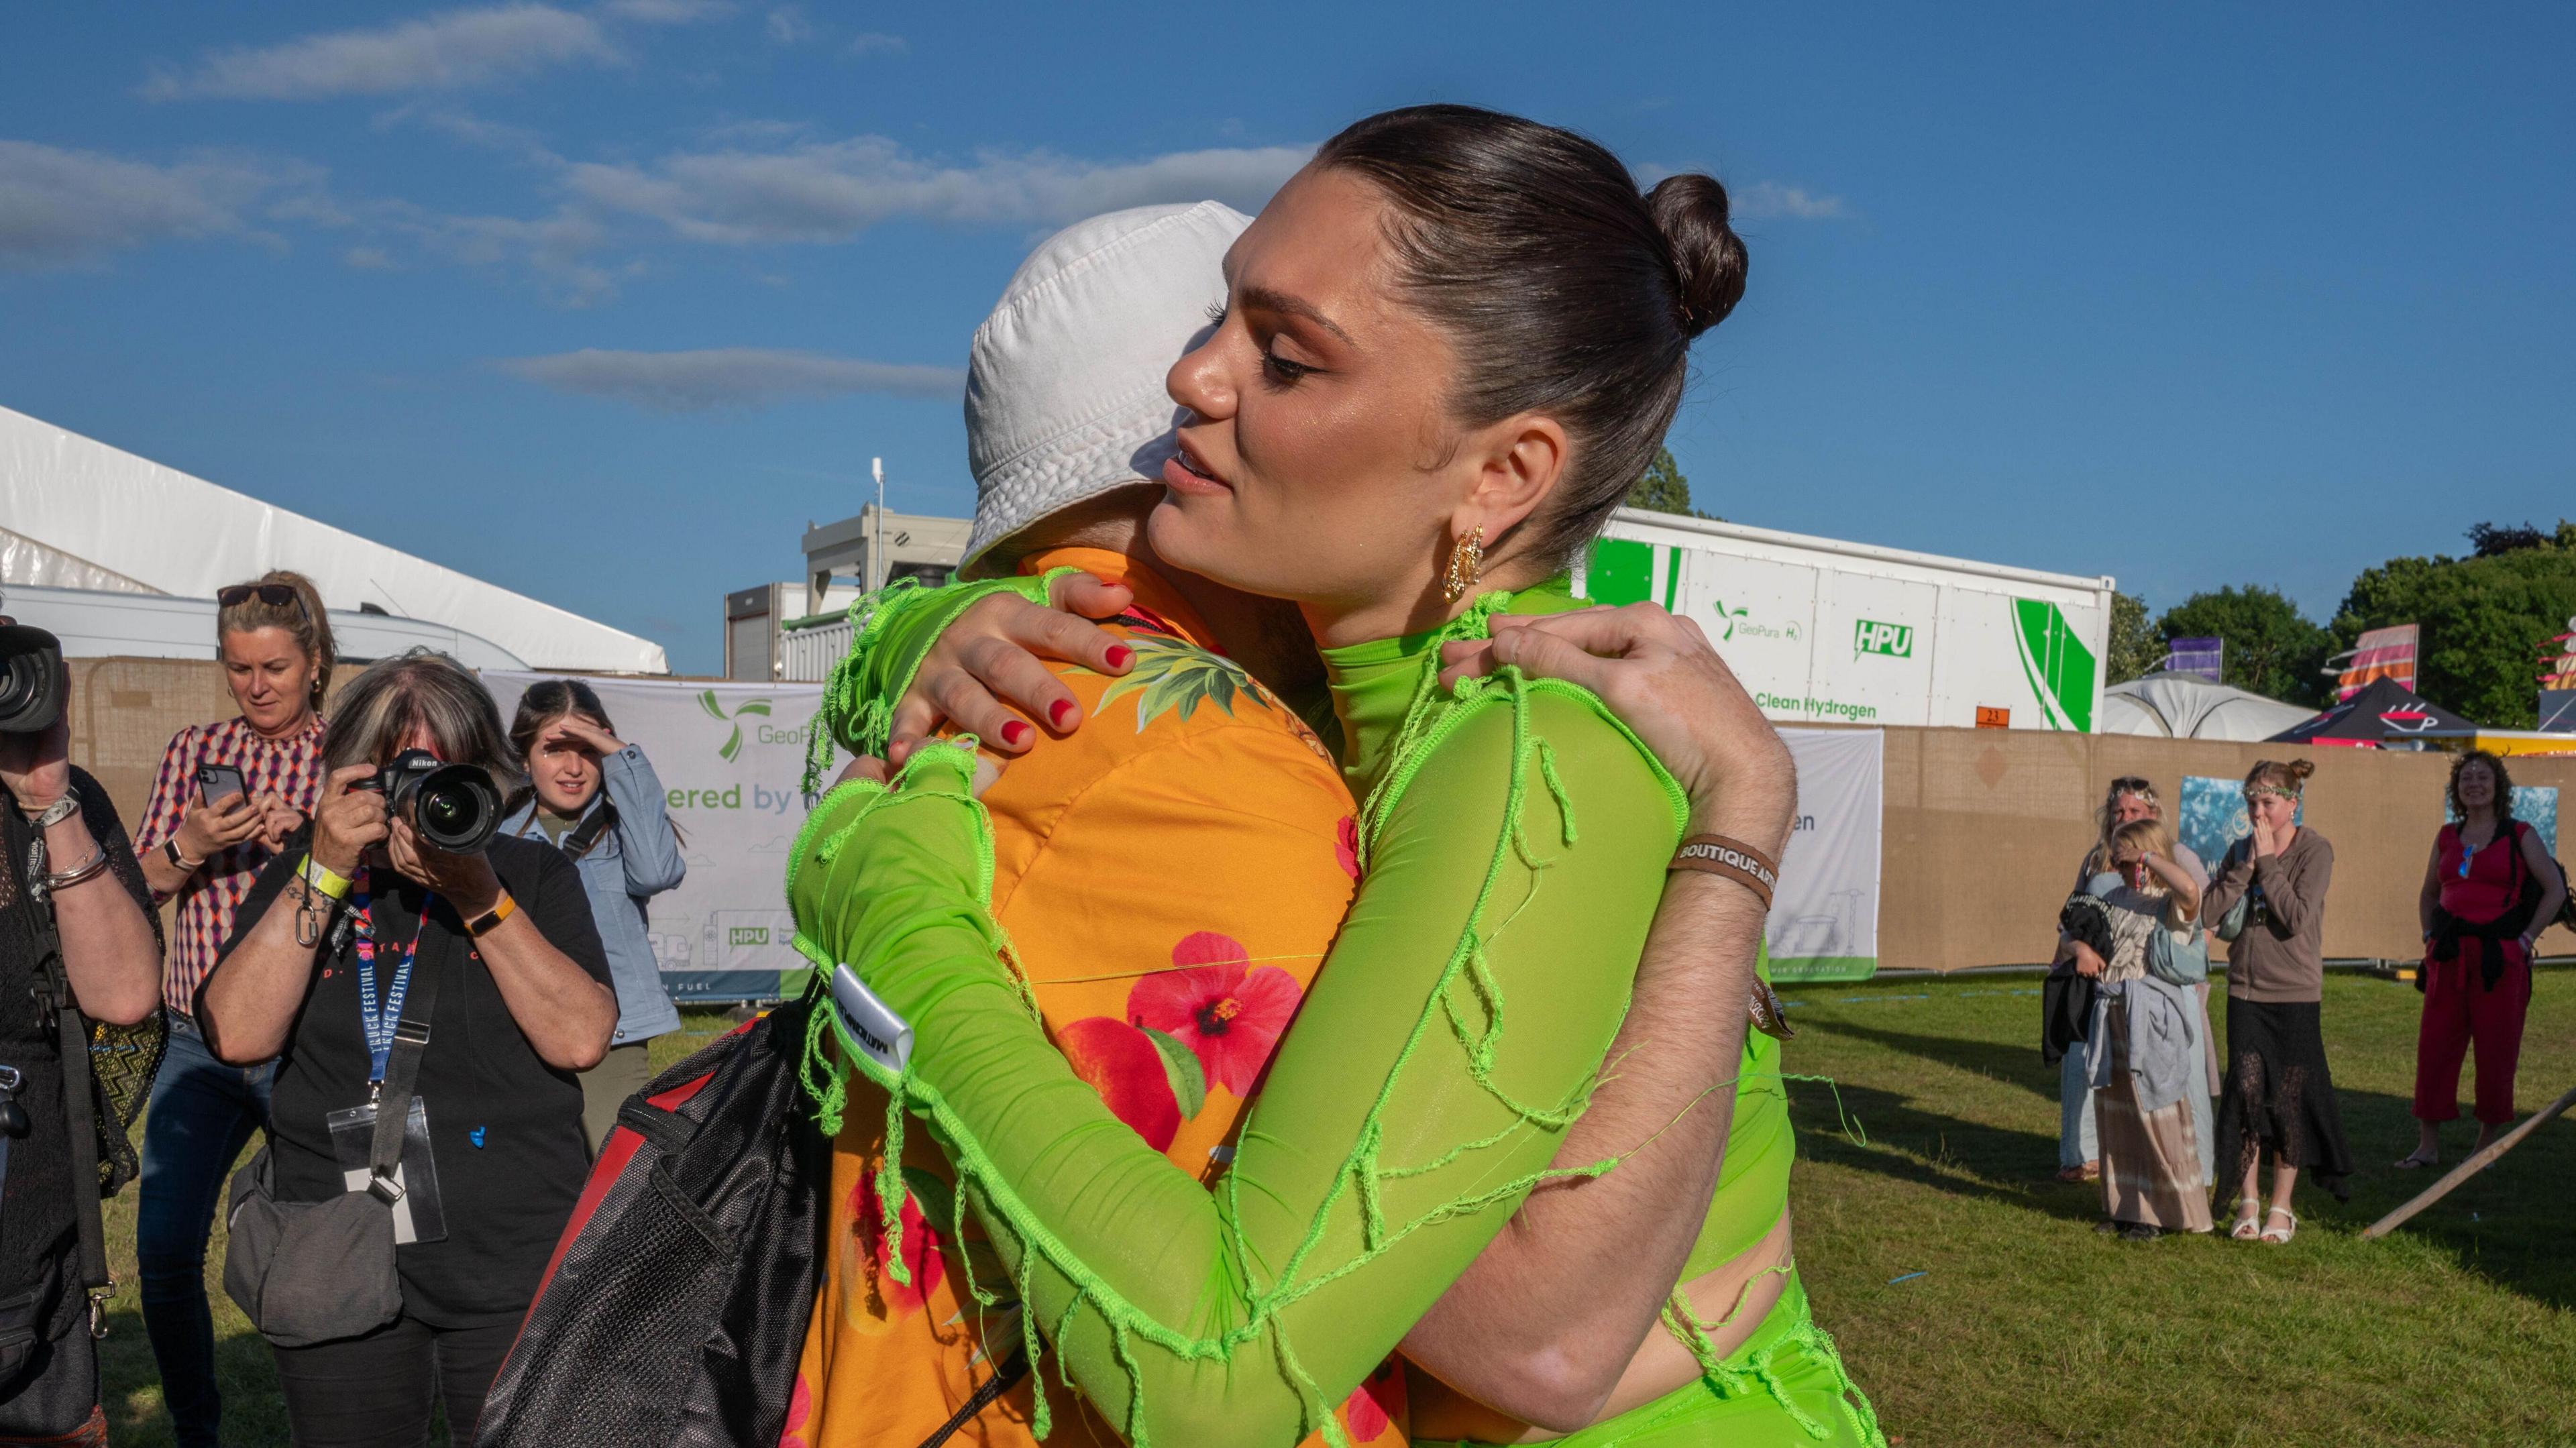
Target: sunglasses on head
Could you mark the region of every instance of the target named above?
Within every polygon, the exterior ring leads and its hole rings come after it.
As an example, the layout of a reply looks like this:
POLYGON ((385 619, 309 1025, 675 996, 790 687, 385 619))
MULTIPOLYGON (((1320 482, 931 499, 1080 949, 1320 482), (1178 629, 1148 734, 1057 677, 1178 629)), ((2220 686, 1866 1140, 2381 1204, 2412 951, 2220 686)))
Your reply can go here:
POLYGON ((227 586, 217 591, 216 598, 219 606, 227 608, 240 606, 255 597, 263 603, 278 607, 301 604, 296 590, 290 585, 279 583, 253 583, 227 586))

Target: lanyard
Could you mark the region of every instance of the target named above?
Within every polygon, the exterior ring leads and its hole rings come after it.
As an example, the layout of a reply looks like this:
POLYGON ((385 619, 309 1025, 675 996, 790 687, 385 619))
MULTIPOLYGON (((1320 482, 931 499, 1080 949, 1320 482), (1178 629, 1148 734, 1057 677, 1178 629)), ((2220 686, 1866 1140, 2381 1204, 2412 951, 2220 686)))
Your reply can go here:
POLYGON ((361 929, 355 948, 362 1029, 370 1055, 370 1086, 383 1082, 411 978, 412 970, 434 896, 425 897, 420 918, 411 939, 402 951, 384 999, 379 1005, 375 971, 376 950, 372 925, 372 902, 363 884, 356 893, 356 913, 367 928, 361 929))

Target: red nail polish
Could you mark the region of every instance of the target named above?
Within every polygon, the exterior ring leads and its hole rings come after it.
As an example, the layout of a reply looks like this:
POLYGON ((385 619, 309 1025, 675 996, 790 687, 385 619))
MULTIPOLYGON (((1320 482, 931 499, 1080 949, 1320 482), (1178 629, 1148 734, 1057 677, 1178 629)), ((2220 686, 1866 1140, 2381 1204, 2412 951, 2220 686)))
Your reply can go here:
POLYGON ((1131 649, 1123 645, 1114 645, 1106 653, 1106 661, 1113 668, 1123 669, 1129 666, 1134 656, 1131 649))
POLYGON ((1075 711, 1075 707, 1070 701, 1058 700, 1050 706, 1049 715, 1052 725, 1059 729, 1067 728, 1067 721, 1075 711))
POLYGON ((1005 743, 1014 747, 1023 747, 1029 742, 1030 726, 1020 721, 1011 721, 1003 726, 1002 736, 1005 743))

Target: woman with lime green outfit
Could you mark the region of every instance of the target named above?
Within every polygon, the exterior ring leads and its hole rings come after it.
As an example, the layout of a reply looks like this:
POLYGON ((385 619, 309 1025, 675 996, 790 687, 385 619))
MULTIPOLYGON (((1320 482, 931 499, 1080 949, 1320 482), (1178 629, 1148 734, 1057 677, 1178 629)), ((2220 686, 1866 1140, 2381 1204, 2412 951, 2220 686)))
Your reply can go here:
MULTIPOLYGON (((1364 120, 1327 144, 1235 246, 1228 316, 1172 373, 1171 394, 1191 411, 1149 535, 1162 559, 1237 589, 1296 601, 1324 655, 1359 816, 1362 882, 1341 934, 1269 1070, 1230 1168, 1211 1193, 1123 1128, 1053 1049, 1025 1006, 985 907, 990 858, 965 749, 917 747, 892 786, 844 784, 813 813, 790 866, 800 945, 821 965, 845 964, 914 1033, 910 1058, 844 1053, 928 1129, 950 1156, 1016 1287, 1030 1334, 1136 1443, 1294 1443, 1393 1348, 1461 1281, 1536 1186, 1571 1177, 1615 1181, 1622 1157, 1550 1166, 1604 1075, 1651 1063, 1606 1061, 1675 847, 1689 834, 1776 859, 1794 796, 1783 750, 1694 628, 1624 613, 1577 612, 1556 571, 1614 509, 1671 419, 1690 338, 1722 317, 1742 290, 1743 260, 1714 181, 1678 176, 1641 198, 1613 157, 1567 133, 1465 108, 1429 107, 1364 120), (1715 697, 1738 740, 1709 750, 1681 724, 1715 697)), ((1688 1366, 1676 1375, 1643 1350, 1580 1443, 1876 1442, 1788 1267, 1784 1209, 1789 1143, 1772 1042, 1748 1049, 1723 1176, 1664 1322, 1688 1366), (1767 1243, 1776 1259, 1714 1301, 1694 1288, 1767 1243)), ((1743 933, 1758 929, 1756 893, 1728 879, 1679 876, 1676 888, 1747 890, 1743 933)), ((860 707, 881 722, 910 662, 860 707)), ((881 1192, 894 1231, 901 1183, 881 1192)))

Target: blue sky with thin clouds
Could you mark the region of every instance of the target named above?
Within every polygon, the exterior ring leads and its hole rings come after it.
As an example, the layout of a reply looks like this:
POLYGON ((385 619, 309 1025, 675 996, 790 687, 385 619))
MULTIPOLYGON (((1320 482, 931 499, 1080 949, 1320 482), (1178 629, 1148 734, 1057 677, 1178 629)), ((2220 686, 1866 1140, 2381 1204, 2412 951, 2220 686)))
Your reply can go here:
POLYGON ((1745 305, 1697 348, 1694 393, 1671 440, 1703 506, 1736 521, 2120 579, 2159 606, 2221 582, 2272 582, 2322 616, 2358 569, 2395 554, 2458 550, 2468 523, 2576 515, 2576 267, 2576 12, 2558 6, 1939 6, 834 6, 613 0, 432 9, 347 4, 8 6, 0 24, 0 403, 662 641, 681 670, 716 668, 722 592, 796 574, 801 527, 858 509, 870 454, 885 456, 897 508, 969 511, 957 388, 968 335, 1034 239, 1092 211, 1210 195, 1255 207, 1315 142, 1367 111, 1427 99, 1473 101, 1583 128, 1645 172, 1710 168, 1732 188, 1753 261, 1745 305))

